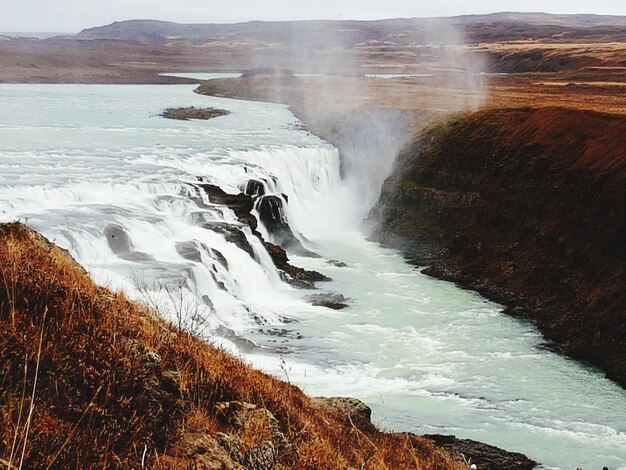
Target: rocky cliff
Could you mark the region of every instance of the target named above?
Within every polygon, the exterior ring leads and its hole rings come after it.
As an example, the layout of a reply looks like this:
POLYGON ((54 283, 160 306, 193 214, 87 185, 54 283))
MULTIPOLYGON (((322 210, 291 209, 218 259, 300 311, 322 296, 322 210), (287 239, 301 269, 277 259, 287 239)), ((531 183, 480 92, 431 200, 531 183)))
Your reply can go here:
POLYGON ((377 238, 402 249, 416 264, 428 266, 428 273, 476 290, 505 305, 508 313, 531 318, 553 344, 568 355, 595 363, 622 386, 626 385, 626 143, 626 116, 556 108, 490 110, 457 116, 429 127, 401 152, 392 175, 385 183, 379 202, 371 214, 378 224, 377 238))

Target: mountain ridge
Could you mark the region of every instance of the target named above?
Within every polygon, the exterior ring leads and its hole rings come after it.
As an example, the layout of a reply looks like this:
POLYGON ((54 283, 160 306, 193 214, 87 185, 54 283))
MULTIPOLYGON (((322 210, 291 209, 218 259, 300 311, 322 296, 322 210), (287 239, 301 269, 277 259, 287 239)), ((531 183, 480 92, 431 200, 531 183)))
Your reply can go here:
POLYGON ((394 18, 378 20, 342 20, 254 21, 235 23, 180 23, 157 20, 139 19, 119 21, 106 25, 84 29, 73 37, 77 39, 101 39, 136 40, 155 43, 164 42, 173 37, 195 41, 215 39, 220 35, 233 35, 250 34, 264 38, 275 36, 279 32, 288 32, 296 26, 301 34, 315 33, 320 29, 340 34, 356 40, 363 37, 382 36, 386 33, 413 36, 419 33, 430 33, 436 41, 436 30, 442 25, 448 25, 469 28, 468 39, 481 39, 480 31, 476 31, 477 26, 484 24, 501 23, 520 25, 526 25, 530 33, 537 35, 533 28, 542 30, 548 27, 548 34, 562 34, 564 28, 586 29, 595 28, 621 28, 626 26, 626 16, 597 15, 589 14, 563 15, 536 13, 499 12, 485 15, 467 15, 448 17, 418 18, 394 18), (406 31, 407 27, 415 29, 406 31), (555 32, 553 28, 562 29, 555 32))

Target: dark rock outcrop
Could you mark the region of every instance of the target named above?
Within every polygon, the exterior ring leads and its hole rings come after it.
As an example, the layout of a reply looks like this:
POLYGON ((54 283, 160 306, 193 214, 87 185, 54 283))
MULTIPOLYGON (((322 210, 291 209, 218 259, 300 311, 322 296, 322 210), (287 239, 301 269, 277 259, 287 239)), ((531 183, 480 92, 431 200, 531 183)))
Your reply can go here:
POLYGON ((604 369, 609 377, 626 386, 626 242, 626 120, 625 116, 554 108, 537 109, 490 110, 457 117, 423 131, 415 141, 400 154, 393 175, 385 182, 379 202, 372 214, 379 227, 376 239, 400 248, 417 264, 430 266, 425 273, 457 282, 507 306, 507 312, 531 318, 549 340, 569 356, 590 361, 604 369))
POLYGON ((254 232, 257 229, 258 223, 256 219, 251 213, 253 206, 253 200, 251 196, 242 193, 234 194, 227 193, 218 186, 207 183, 202 183, 198 185, 207 195, 211 203, 228 206, 234 212, 238 220, 244 224, 249 225, 254 232))
MULTIPOLYGON (((315 271, 309 271, 292 265, 284 248, 266 241, 258 231, 258 222, 255 216, 251 213, 254 203, 252 196, 243 193, 233 194, 227 193, 217 186, 212 184, 202 182, 198 185, 207 195, 212 203, 227 206, 234 212, 239 222, 250 227, 253 234, 260 239, 274 263, 281 273, 284 281, 300 288, 311 289, 315 288, 315 282, 322 281, 328 281, 331 279, 315 271)), ((203 224, 203 227, 220 233, 230 242, 234 243, 248 254, 254 258, 254 251, 245 234, 238 225, 221 222, 208 222, 203 224)), ((283 217, 281 224, 285 225, 293 240, 297 241, 283 217)), ((272 210, 276 210, 276 206, 269 208, 266 217, 272 217, 272 210)), ((274 211, 273 215, 282 216, 282 204, 280 215, 274 211)), ((307 252, 300 244, 302 252, 307 252)), ((222 256, 220 261, 227 262, 222 256)), ((310 256, 318 256, 312 252, 310 256)))
POLYGON ((265 193, 265 189, 264 184, 261 180, 251 179, 247 181, 244 190, 244 194, 254 197, 257 196, 263 196, 265 193))
POLYGON ((344 309, 344 308, 348 307, 347 300, 342 294, 328 293, 321 293, 319 294, 312 294, 305 297, 305 301, 306 300, 315 306, 321 306, 336 310, 344 309))
POLYGON ((277 268, 284 273, 283 279, 296 287, 308 289, 315 289, 315 282, 326 281, 332 280, 324 275, 315 271, 309 271, 292 265, 289 261, 286 251, 281 247, 268 242, 264 242, 265 247, 277 268))
POLYGON ((472 440, 466 439, 459 439, 454 436, 444 435, 425 435, 424 437, 430 439, 439 447, 447 451, 451 455, 455 457, 459 457, 468 462, 475 465, 479 470, 533 470, 538 464, 520 453, 509 452, 493 446, 472 440))
POLYGON ((203 225, 203 228, 222 234, 227 241, 233 243, 252 257, 255 258, 255 253, 246 236, 239 226, 222 222, 211 222, 203 225))
POLYGON ((293 232, 284 213, 284 205, 287 201, 285 195, 260 195, 256 201, 255 206, 259 214, 260 220, 271 235, 275 243, 288 251, 297 255, 313 257, 320 257, 317 254, 305 249, 293 232))

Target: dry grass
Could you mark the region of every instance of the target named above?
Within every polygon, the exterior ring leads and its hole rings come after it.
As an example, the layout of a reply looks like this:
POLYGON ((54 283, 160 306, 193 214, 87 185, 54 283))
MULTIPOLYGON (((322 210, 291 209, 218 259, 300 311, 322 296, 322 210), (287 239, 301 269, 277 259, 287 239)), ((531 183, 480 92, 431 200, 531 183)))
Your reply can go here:
POLYGON ((93 283, 84 271, 67 254, 21 224, 0 225, 0 431, 0 468, 202 468, 193 452, 179 452, 183 438, 191 433, 220 441, 234 459, 247 462, 246 468, 334 469, 341 468, 383 469, 388 468, 458 469, 467 468, 433 447, 430 441, 411 436, 383 434, 373 429, 363 430, 350 427, 312 406, 309 399, 297 388, 248 367, 239 360, 167 324, 142 307, 93 283), (240 401, 258 406, 239 424, 220 412, 226 402, 240 401), (253 466, 254 456, 267 443, 274 443, 271 466, 253 466))

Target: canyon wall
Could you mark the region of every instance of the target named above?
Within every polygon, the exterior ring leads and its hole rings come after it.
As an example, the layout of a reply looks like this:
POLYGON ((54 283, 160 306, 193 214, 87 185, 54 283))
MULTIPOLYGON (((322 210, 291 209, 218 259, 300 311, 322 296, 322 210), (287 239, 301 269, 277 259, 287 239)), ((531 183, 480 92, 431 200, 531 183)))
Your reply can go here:
POLYGON ((392 176, 385 182, 379 202, 370 215, 377 225, 376 238, 401 249, 418 265, 428 266, 427 273, 478 291, 488 297, 505 305, 507 313, 532 319, 554 347, 573 357, 589 361, 605 370, 608 376, 626 386, 626 275, 626 116, 589 111, 543 108, 490 110, 456 116, 424 129, 399 155, 392 176))

